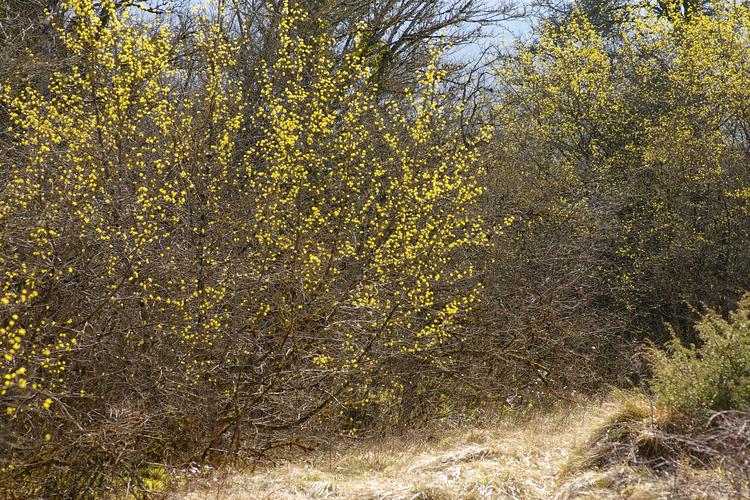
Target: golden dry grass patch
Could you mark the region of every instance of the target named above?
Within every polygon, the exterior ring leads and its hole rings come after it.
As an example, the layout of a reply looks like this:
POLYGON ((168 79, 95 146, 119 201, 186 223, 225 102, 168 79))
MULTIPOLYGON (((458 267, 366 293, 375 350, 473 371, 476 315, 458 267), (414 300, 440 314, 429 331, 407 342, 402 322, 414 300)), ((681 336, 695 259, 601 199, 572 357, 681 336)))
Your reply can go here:
POLYGON ((444 431, 433 429, 403 437, 393 436, 334 445, 280 465, 251 472, 237 472, 190 485, 191 490, 182 492, 176 497, 194 500, 225 499, 231 500, 348 499, 390 500, 445 499, 566 499, 579 498, 604 499, 728 498, 717 471, 692 469, 688 465, 670 475, 660 475, 645 467, 633 467, 624 462, 599 467, 591 465, 591 456, 599 452, 595 444, 606 428, 622 419, 646 415, 649 402, 634 394, 616 392, 604 400, 570 403, 557 409, 528 417, 507 418, 468 428, 444 431))
POLYGON ((601 405, 577 403, 555 411, 526 418, 507 418, 491 424, 464 429, 445 431, 434 429, 419 436, 381 438, 316 452, 305 458, 251 473, 237 473, 199 485, 182 497, 193 499, 259 499, 352 498, 375 499, 458 498, 549 498, 555 494, 563 472, 574 451, 585 443, 594 427, 604 422, 606 410, 601 405))

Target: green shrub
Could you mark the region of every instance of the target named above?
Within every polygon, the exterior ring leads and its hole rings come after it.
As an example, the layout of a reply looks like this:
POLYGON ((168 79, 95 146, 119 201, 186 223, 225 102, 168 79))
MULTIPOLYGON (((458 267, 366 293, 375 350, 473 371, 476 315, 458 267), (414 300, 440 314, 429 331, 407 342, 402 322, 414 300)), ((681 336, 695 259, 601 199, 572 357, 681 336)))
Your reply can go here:
POLYGON ((750 293, 740 301, 736 310, 726 320, 712 310, 698 322, 697 327, 701 346, 685 346, 674 336, 667 353, 655 349, 654 377, 650 385, 659 402, 668 408, 687 414, 697 413, 707 409, 717 411, 746 408, 750 404, 750 293))

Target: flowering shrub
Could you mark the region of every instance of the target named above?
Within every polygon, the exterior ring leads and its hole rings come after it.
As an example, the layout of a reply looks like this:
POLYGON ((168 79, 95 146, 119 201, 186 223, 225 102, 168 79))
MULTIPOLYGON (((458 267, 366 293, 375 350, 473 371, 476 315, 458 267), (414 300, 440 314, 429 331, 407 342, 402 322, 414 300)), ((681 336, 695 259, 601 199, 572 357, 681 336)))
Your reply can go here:
POLYGON ((0 193, 0 310, 3 357, 1 484, 18 483, 23 494, 83 495, 105 487, 139 486, 148 463, 186 464, 231 453, 255 453, 294 440, 298 428, 322 411, 344 414, 347 407, 396 402, 416 367, 439 363, 441 347, 451 342, 455 318, 473 305, 476 289, 454 285, 473 276, 468 251, 486 242, 481 222, 471 210, 481 192, 475 177, 475 138, 466 143, 447 124, 453 106, 441 95, 441 71, 436 62, 425 70, 421 85, 406 98, 383 102, 372 87, 367 59, 355 47, 340 65, 330 56, 334 41, 325 36, 305 37, 294 30, 304 13, 287 5, 281 15, 278 50, 262 75, 260 105, 250 108, 233 70, 238 48, 219 14, 199 16, 195 33, 181 38, 167 25, 139 24, 110 0, 98 8, 85 0, 68 0, 68 20, 58 27, 71 63, 50 77, 47 91, 4 85, 0 101, 13 141, 12 159, 0 169, 4 187, 0 193))

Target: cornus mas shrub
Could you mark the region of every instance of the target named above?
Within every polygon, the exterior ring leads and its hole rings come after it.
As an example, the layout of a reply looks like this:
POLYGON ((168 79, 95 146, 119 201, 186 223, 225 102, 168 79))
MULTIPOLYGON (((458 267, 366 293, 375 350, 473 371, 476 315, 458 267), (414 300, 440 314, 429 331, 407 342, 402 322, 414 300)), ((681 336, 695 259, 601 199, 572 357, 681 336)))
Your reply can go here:
POLYGON ((13 145, 0 166, 0 339, 2 354, 0 487, 19 495, 84 495, 108 488, 140 488, 149 463, 179 465, 232 455, 253 456, 294 439, 322 411, 334 416, 367 406, 387 407, 400 401, 420 370, 448 371, 451 362, 445 351, 458 341, 455 320, 472 306, 477 292, 470 255, 486 238, 474 208, 481 191, 475 179, 475 145, 487 132, 465 142, 448 124, 453 108, 441 92, 441 72, 436 62, 425 70, 420 86, 404 98, 377 97, 367 60, 356 48, 339 64, 331 56, 334 42, 326 37, 303 37, 294 28, 305 13, 285 7, 280 22, 278 51, 262 73, 260 105, 248 108, 233 70, 237 47, 221 15, 199 18, 194 33, 178 38, 170 27, 138 24, 110 0, 95 8, 91 2, 70 0, 59 31, 70 63, 51 77, 44 92, 28 86, 2 86, 0 109, 13 145), (239 150, 239 135, 252 141, 239 150))
POLYGON ((635 367, 627 343, 647 338, 661 344, 671 338, 664 324, 673 324, 688 342, 696 339, 691 329, 694 316, 688 304, 701 304, 726 312, 750 284, 748 162, 750 120, 747 89, 750 85, 750 12, 747 7, 714 2, 709 13, 691 16, 658 14, 643 6, 623 7, 623 17, 615 33, 601 33, 582 12, 574 9, 563 24, 544 23, 533 43, 518 43, 513 53, 496 64, 497 103, 494 110, 497 136, 491 147, 496 160, 489 164, 487 221, 492 223, 494 260, 487 263, 486 311, 476 317, 485 324, 477 342, 496 367, 509 367, 498 377, 546 389, 598 388, 602 380, 618 380, 635 367))

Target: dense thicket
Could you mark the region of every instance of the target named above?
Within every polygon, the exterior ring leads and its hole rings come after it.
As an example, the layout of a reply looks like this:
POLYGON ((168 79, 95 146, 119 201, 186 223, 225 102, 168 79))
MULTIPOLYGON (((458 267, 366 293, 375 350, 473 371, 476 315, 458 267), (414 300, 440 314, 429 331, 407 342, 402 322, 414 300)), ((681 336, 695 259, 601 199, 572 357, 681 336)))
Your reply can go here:
POLYGON ((259 457, 280 446, 304 445, 304 438, 414 422, 465 410, 491 399, 510 406, 592 390, 635 374, 635 342, 668 340, 671 330, 691 341, 695 306, 727 312, 750 282, 750 10, 730 5, 659 4, 647 9, 617 3, 619 15, 605 26, 594 9, 567 6, 490 65, 463 69, 446 47, 476 39, 483 26, 509 18, 515 11, 475 0, 342 2, 238 1, 188 9, 136 2, 69 0, 42 5, 19 0, 0 12, 0 338, 1 346, 0 487, 21 497, 90 495, 113 489, 141 490, 154 463, 177 467, 234 457, 259 457))
POLYGON ((535 352, 557 366, 549 369, 559 379, 584 376, 578 383, 609 378, 632 362, 619 350, 621 343, 648 338, 659 342, 669 337, 663 325, 672 323, 688 341, 695 340, 689 326, 695 318, 691 305, 707 304, 725 312, 750 284, 748 187, 748 154, 750 150, 748 103, 750 23, 747 9, 715 5, 712 15, 668 19, 653 14, 633 13, 614 37, 600 32, 581 12, 562 26, 547 22, 533 45, 522 45, 497 68, 496 138, 488 188, 498 225, 504 216, 510 224, 497 239, 487 282, 495 284, 494 296, 485 303, 496 316, 492 331, 504 331, 502 337, 521 354, 535 352))

